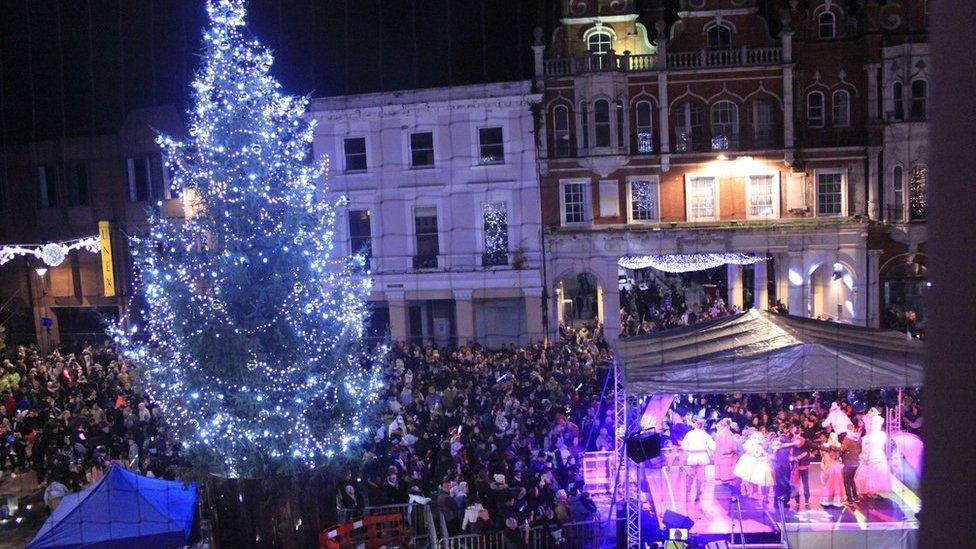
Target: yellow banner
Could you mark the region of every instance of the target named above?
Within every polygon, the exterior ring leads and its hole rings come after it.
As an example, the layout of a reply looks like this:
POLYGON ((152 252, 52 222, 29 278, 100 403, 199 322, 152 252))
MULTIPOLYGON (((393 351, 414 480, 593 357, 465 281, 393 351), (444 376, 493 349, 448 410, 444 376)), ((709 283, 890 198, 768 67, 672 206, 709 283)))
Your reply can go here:
POLYGON ((116 293, 111 240, 110 223, 107 221, 99 221, 100 248, 102 264, 102 274, 104 293, 104 297, 114 297, 116 293))

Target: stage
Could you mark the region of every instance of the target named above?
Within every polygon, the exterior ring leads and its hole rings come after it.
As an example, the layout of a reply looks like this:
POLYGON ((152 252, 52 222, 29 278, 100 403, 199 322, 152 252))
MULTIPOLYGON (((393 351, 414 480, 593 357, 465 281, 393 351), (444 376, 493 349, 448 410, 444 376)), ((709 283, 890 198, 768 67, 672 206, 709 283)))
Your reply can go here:
POLYGON ((895 479, 895 490, 872 500, 863 499, 858 503, 840 508, 822 507, 819 502, 821 486, 819 464, 815 463, 810 468, 810 505, 803 502, 798 509, 793 500, 782 521, 778 510, 773 505, 771 488, 768 503, 744 497, 734 498, 733 486, 715 483, 712 466, 707 467, 707 479, 699 502, 694 501, 694 493, 687 498, 685 494, 686 479, 683 467, 644 468, 645 490, 650 490, 659 518, 668 510, 690 517, 695 523, 690 533, 713 539, 728 538, 734 531, 737 544, 740 532, 745 531, 747 541, 778 537, 784 528, 793 548, 838 547, 914 547, 918 526, 919 498, 910 490, 895 479))

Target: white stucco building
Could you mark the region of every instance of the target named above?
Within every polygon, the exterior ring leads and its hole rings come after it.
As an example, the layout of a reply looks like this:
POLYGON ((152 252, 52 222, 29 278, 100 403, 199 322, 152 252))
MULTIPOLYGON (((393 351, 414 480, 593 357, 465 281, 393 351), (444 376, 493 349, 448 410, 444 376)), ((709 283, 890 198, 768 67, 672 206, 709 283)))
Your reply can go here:
POLYGON ((366 252, 375 283, 370 297, 376 334, 388 326, 393 338, 444 344, 474 341, 491 346, 542 339, 543 333, 539 194, 532 105, 540 101, 527 81, 322 98, 313 101, 308 116, 317 120, 314 153, 330 157, 327 198, 348 200, 338 219, 337 246, 344 252, 366 252))

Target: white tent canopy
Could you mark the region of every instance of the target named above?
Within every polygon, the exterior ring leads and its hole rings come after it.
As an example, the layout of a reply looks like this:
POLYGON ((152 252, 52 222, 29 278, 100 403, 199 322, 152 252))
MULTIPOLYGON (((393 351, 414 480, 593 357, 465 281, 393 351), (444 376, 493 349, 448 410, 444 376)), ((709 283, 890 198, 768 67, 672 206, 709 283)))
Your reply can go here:
POLYGON ((674 330, 619 340, 616 354, 623 365, 628 394, 676 393, 746 393, 892 388, 922 386, 924 345, 902 333, 749 310, 744 313, 674 330))

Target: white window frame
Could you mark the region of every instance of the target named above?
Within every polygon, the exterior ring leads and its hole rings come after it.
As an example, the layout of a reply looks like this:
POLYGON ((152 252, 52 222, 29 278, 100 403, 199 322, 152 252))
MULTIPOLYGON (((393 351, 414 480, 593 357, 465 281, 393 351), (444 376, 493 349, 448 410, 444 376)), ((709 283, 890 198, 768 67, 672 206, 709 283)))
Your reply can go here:
POLYGON ((708 51, 728 51, 733 49, 732 39, 733 31, 734 30, 727 25, 721 24, 716 24, 705 30, 705 46, 708 51), (723 35, 723 30, 728 39, 728 44, 725 45, 721 44, 721 39, 723 35), (718 42, 714 46, 711 42, 713 31, 718 42))
POLYGON ((428 170, 438 167, 438 142, 437 131, 433 128, 418 127, 405 132, 403 138, 405 157, 405 164, 408 170, 428 170), (423 133, 430 133, 432 136, 432 141, 433 163, 429 165, 413 166, 413 150, 411 144, 411 136, 415 134, 420 134, 423 133))
POLYGON ((833 92, 831 98, 831 121, 833 127, 849 127, 851 124, 851 93, 844 89, 838 89, 833 92), (838 96, 842 96, 846 97, 843 107, 844 109, 842 113, 843 118, 839 124, 838 122, 838 96))
POLYGON ((485 245, 484 214, 486 205, 493 203, 501 203, 505 204, 507 236, 508 244, 507 253, 511 255, 513 240, 513 210, 511 196, 507 194, 503 196, 499 194, 490 193, 483 196, 478 201, 478 213, 475 231, 477 242, 477 251, 478 255, 476 259, 476 265, 493 268, 507 268, 510 264, 500 265, 484 265, 484 255, 487 251, 485 245))
POLYGON ((711 147, 712 150, 738 150, 740 141, 740 121, 738 105, 732 101, 728 100, 720 100, 711 105, 709 109, 709 128, 712 140, 711 147), (729 143, 725 149, 716 149, 714 145, 714 140, 717 134, 716 129, 717 126, 730 127, 732 131, 723 133, 729 143), (723 107, 722 111, 730 114, 731 119, 726 122, 716 122, 718 107, 723 107), (726 105, 731 106, 728 110, 724 109, 726 105))
POLYGON ((848 178, 847 171, 843 169, 818 169, 814 171, 814 187, 813 191, 814 203, 814 213, 815 217, 829 218, 848 217, 848 178), (820 200, 819 185, 820 175, 839 174, 841 177, 841 212, 838 214, 820 214, 820 200))
POLYGON ((340 137, 339 142, 341 150, 343 166, 342 167, 344 173, 355 174, 368 172, 370 168, 369 140, 366 135, 345 135, 340 137), (348 165, 347 161, 346 144, 346 140, 351 140, 354 139, 362 139, 364 144, 365 168, 361 169, 351 170, 348 165))
POLYGON ((721 203, 720 198, 720 188, 718 175, 710 173, 690 173, 685 175, 685 190, 686 220, 690 222, 700 222, 717 221, 721 218, 720 207, 721 203), (692 185, 694 179, 710 179, 712 182, 714 201, 714 215, 698 217, 694 215, 692 185))
MULTIPOLYGON (((408 219, 410 235, 410 254, 407 259, 408 263, 408 269, 413 271, 413 258, 418 255, 419 251, 417 239, 418 235, 416 231, 416 210, 419 208, 434 208, 437 216, 437 228, 438 248, 436 256, 437 260, 437 270, 444 270, 447 266, 444 260, 443 252, 445 245, 445 234, 443 209, 439 200, 426 199, 418 196, 416 201, 408 204, 408 219)), ((375 248, 374 249, 374 257, 376 257, 375 248)))
POLYGON ((780 173, 778 171, 767 173, 757 173, 746 175, 746 209, 747 219, 759 219, 763 220, 776 219, 780 217, 781 194, 780 173), (772 187, 771 191, 772 197, 772 212, 768 215, 752 214, 753 177, 772 177, 772 187))
POLYGON ((826 118, 826 98, 824 92, 817 90, 807 92, 806 99, 806 110, 807 126, 815 128, 822 128, 825 126, 826 118), (815 95, 819 95, 820 99, 820 108, 819 120, 812 116, 813 108, 810 99, 815 95))
POLYGON ((588 53, 598 56, 607 56, 613 48, 614 39, 613 34, 603 27, 590 33, 586 37, 586 48, 588 53), (594 43, 601 46, 601 50, 597 51, 592 49, 595 37, 606 37, 606 40, 600 40, 594 43), (606 50, 602 52, 602 46, 606 45, 606 50))
POLYGON ((640 100, 635 104, 634 109, 635 133, 634 154, 652 154, 654 150, 654 127, 653 123, 654 113, 654 108, 652 102, 647 100, 640 100), (640 150, 640 134, 645 131, 649 138, 649 146, 647 151, 640 150), (640 110, 642 105, 646 105, 648 116, 648 125, 640 125, 640 110))
POLYGON ((661 218, 661 204, 660 181, 659 175, 651 175, 647 176, 627 176, 626 211, 627 224, 652 224, 659 223, 661 218), (653 191, 656 196, 656 211, 653 219, 635 219, 633 215, 633 187, 635 182, 648 182, 653 187, 653 191))
POLYGON ((495 166, 507 164, 509 160, 509 149, 507 137, 508 133, 507 127, 501 123, 489 123, 482 125, 474 126, 475 165, 482 166, 495 166), (486 162, 482 154, 481 131, 490 129, 499 129, 501 133, 502 156, 500 161, 494 161, 486 162))
POLYGON ((895 210, 894 206, 898 204, 897 196, 900 189, 901 199, 901 206, 900 211, 893 211, 895 218, 892 220, 900 222, 903 221, 908 217, 907 213, 908 197, 908 188, 905 169, 900 163, 892 167, 890 179, 891 183, 891 198, 892 210, 895 210))
POLYGON ((592 208, 592 183, 590 179, 566 179, 560 181, 559 188, 560 226, 586 226, 591 224, 593 219, 592 208), (582 185, 583 191, 583 210, 584 220, 571 222, 567 221, 566 217, 566 202, 565 198, 566 186, 577 184, 582 185))
POLYGON ((817 35, 819 39, 835 39, 837 36, 837 24, 836 17, 830 10, 820 13, 817 17, 817 35), (830 27, 830 35, 826 37, 822 31, 825 25, 823 18, 828 15, 830 18, 829 29, 830 27))
POLYGON ((358 253, 358 250, 352 250, 351 218, 349 214, 354 211, 366 211, 370 230, 370 250, 371 248, 370 263, 376 256, 376 233, 374 229, 374 222, 375 212, 371 205, 351 205, 346 209, 345 220, 345 226, 346 248, 350 255, 358 253))

